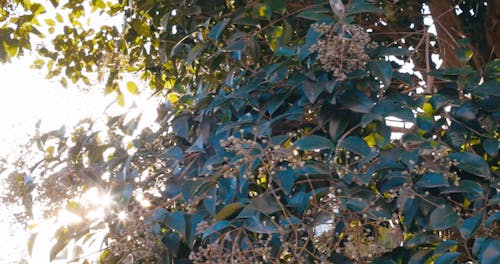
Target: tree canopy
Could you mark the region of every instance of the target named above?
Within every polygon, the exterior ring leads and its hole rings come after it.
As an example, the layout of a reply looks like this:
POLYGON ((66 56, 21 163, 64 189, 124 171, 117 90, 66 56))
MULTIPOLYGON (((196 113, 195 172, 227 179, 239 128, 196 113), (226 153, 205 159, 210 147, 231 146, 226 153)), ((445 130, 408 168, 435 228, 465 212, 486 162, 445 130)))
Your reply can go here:
MULTIPOLYGON (((116 95, 118 105, 124 103, 124 92, 150 94, 162 98, 155 125, 138 130, 141 117, 129 114, 108 117, 105 129, 95 127, 93 120, 84 120, 70 131, 39 132, 32 142, 45 154, 40 162, 30 162, 21 157, 6 179, 9 189, 2 200, 24 206, 16 216, 20 223, 34 217, 33 207, 41 207, 45 216, 54 216, 62 207, 81 217, 82 221, 61 227, 54 235, 57 240, 50 253, 52 260, 73 240, 78 247, 95 240, 97 231, 106 231, 98 262, 115 264, 130 258, 139 263, 463 263, 500 263, 500 185, 500 63, 498 57, 498 5, 493 1, 376 1, 360 0, 340 1, 235 0, 109 1, 98 0, 37 3, 27 0, 0 0, 0 59, 3 63, 31 51, 38 56, 32 65, 66 86, 78 85, 116 95), (103 218, 90 218, 87 213, 99 205, 85 203, 81 197, 92 190, 113 197, 103 218), (121 23, 90 26, 91 13, 117 18, 121 23)), ((84 253, 77 261, 86 261, 84 253)))

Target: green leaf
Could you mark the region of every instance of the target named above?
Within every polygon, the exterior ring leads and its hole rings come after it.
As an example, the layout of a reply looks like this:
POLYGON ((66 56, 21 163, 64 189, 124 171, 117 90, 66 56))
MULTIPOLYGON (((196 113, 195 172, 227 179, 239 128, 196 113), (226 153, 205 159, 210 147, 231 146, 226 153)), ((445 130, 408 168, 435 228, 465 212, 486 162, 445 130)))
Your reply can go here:
POLYGON ((81 206, 78 202, 74 201, 69 201, 66 205, 66 209, 70 212, 77 215, 82 215, 84 212, 83 208, 81 206))
POLYGON ((231 218, 233 216, 239 212, 243 209, 244 205, 238 202, 236 202, 227 205, 220 210, 214 217, 215 220, 219 221, 231 218))
POLYGON ((166 226, 167 226, 174 231, 177 232, 182 235, 185 236, 186 229, 186 225, 184 215, 183 213, 177 211, 170 214, 166 214, 164 218, 164 222, 166 226))
POLYGON ((319 150, 330 149, 334 148, 334 147, 332 143, 328 138, 320 136, 314 135, 309 135, 301 138, 295 142, 294 143, 294 144, 298 149, 303 150, 319 150))
POLYGON ((350 5, 348 6, 347 10, 347 14, 350 15, 361 13, 381 13, 383 10, 371 4, 364 0, 352 0, 350 5))
POLYGON ((267 215, 277 212, 281 210, 281 208, 277 201, 275 197, 270 194, 266 193, 258 197, 252 199, 249 204, 245 207, 245 211, 247 209, 252 209, 256 210, 261 213, 267 215))
POLYGON ((354 112, 363 113, 370 113, 370 112, 374 105, 374 102, 362 92, 356 89, 355 89, 351 91, 346 91, 339 99, 343 106, 348 109, 354 112))
POLYGON ((487 64, 484 71, 484 76, 489 79, 493 79, 500 78, 500 59, 494 59, 487 64))
POLYGON ((472 91, 474 94, 482 96, 486 95, 487 96, 491 96, 500 97, 500 82, 496 80, 491 80, 483 83, 478 87, 472 91))
POLYGON ((278 233, 278 228, 271 219, 263 220, 257 217, 253 217, 246 219, 244 222, 244 227, 248 230, 252 232, 266 234, 278 233))
POLYGON ((28 253, 31 257, 32 255, 34 246, 36 239, 38 235, 38 233, 33 233, 28 240, 27 245, 28 253))
POLYGON ((485 244, 487 245, 483 245, 478 259, 480 264, 496 264, 500 263, 500 241, 498 240, 492 240, 490 241, 486 241, 485 244))
POLYGON ((214 40, 218 40, 220 35, 227 25, 230 20, 229 18, 226 18, 221 21, 217 23, 214 27, 212 27, 208 34, 208 37, 214 40))
POLYGON ((135 82, 129 81, 127 83, 127 89, 130 93, 135 95, 139 94, 139 90, 137 84, 136 86, 135 82))
POLYGON ((288 195, 291 192, 295 182, 295 174, 293 170, 289 168, 286 169, 281 171, 276 172, 275 179, 274 179, 280 186, 283 190, 284 193, 288 195))
POLYGON ((497 157, 500 147, 500 142, 496 139, 484 139, 482 143, 483 148, 487 154, 493 157, 497 157))
POLYGON ((449 252, 441 255, 434 261, 434 264, 450 264, 455 263, 455 262, 460 255, 460 253, 456 252, 449 252))
POLYGON ((459 218, 456 212, 448 205, 443 205, 435 208, 431 214, 429 220, 429 224, 432 230, 442 230, 450 228, 456 225, 458 221, 459 218))
POLYGON ((423 175, 416 183, 416 185, 421 187, 428 188, 444 187, 448 187, 449 185, 447 178, 441 173, 434 173, 430 172, 423 175))
POLYGON ((465 220, 460 226, 459 230, 461 235, 466 239, 468 239, 475 235, 475 234, 480 226, 482 221, 482 215, 476 215, 465 220))
MULTIPOLYGON (((492 223, 493 223, 497 222, 500 218, 500 211, 498 211, 496 212, 490 216, 489 216, 485 222, 485 225, 488 227, 490 227, 492 223)), ((496 204, 498 204, 497 202, 496 204)))
POLYGON ((408 263, 409 264, 424 264, 432 255, 432 251, 428 250, 418 250, 410 259, 408 263))
POLYGON ((268 5, 272 8, 272 10, 276 12, 281 13, 285 11, 286 11, 286 0, 267 0, 266 3, 268 5))
POLYGON ((308 98, 309 102, 313 104, 321 93, 323 92, 323 87, 318 85, 315 84, 317 83, 307 80, 302 83, 302 87, 303 91, 307 98, 308 98))
POLYGON ((388 88, 391 82, 393 75, 393 70, 391 65, 389 62, 381 60, 377 60, 369 63, 369 68, 371 72, 372 76, 376 77, 380 81, 381 81, 385 88, 388 88))
POLYGON ((53 19, 49 18, 47 18, 46 20, 45 18, 45 23, 50 26, 55 26, 55 21, 53 19))
POLYGON ((449 157, 452 161, 458 162, 457 167, 463 170, 478 176, 486 178, 491 178, 491 173, 489 167, 485 160, 484 160, 478 155, 473 153, 465 152, 455 152, 457 153, 450 154, 449 157))
POLYGON ((361 137, 357 136, 349 136, 341 142, 339 146, 345 149, 355 153, 359 155, 366 156, 371 153, 371 149, 370 148, 367 144, 361 137))
POLYGON ((253 14, 255 17, 268 19, 271 17, 272 13, 272 9, 269 5, 260 3, 257 3, 253 8, 253 14))
POLYGON ((333 16, 330 15, 332 11, 329 9, 322 6, 318 6, 303 11, 298 14, 297 17, 306 19, 314 21, 333 21, 333 16))
POLYGON ((202 43, 198 43, 200 44, 196 44, 189 52, 186 59, 186 63, 189 65, 192 65, 195 59, 199 57, 200 53, 201 54, 205 47, 202 43))
POLYGON ((5 51, 9 58, 13 58, 14 57, 18 54, 19 48, 19 47, 12 45, 7 44, 7 42, 3 42, 3 47, 5 51))
POLYGON ((231 222, 226 220, 219 220, 210 226, 203 232, 202 237, 203 238, 205 238, 215 233, 227 228, 231 226, 231 222))
POLYGON ((455 53, 457 57, 461 63, 465 64, 472 58, 473 54, 472 50, 467 48, 458 48, 460 49, 456 49, 455 53))
POLYGON ((201 152, 203 153, 205 152, 204 145, 204 139, 203 135, 200 135, 194 143, 187 149, 184 151, 187 153, 201 152))
POLYGON ((453 240, 446 240, 442 242, 434 249, 434 255, 440 255, 447 252, 448 251, 453 247, 457 245, 458 244, 457 241, 453 240))

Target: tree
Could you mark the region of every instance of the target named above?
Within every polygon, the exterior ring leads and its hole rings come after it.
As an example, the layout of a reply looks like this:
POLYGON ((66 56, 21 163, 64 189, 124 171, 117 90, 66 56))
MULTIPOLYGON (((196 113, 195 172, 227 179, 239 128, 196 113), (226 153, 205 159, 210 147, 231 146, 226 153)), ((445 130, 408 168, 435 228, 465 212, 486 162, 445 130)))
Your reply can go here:
POLYGON ((72 239, 83 243, 104 225, 108 228, 100 261, 112 264, 129 257, 143 262, 192 263, 285 263, 390 263, 459 262, 498 263, 500 257, 499 214, 499 69, 495 39, 497 19, 495 1, 329 1, 222 1, 134 1, 111 3, 98 1, 51 1, 55 19, 45 17, 46 30, 37 21, 49 7, 27 1, 13 1, 3 5, 0 54, 3 62, 32 48, 33 34, 52 41, 38 43, 35 66, 47 71, 48 77, 93 86, 95 80, 105 80, 104 93, 116 93, 119 104, 123 102, 123 88, 135 93, 148 92, 132 81, 120 88, 120 79, 126 75, 142 79, 165 102, 158 107, 157 129, 136 131, 140 116, 109 116, 106 131, 97 131, 87 119, 68 135, 62 130, 41 134, 34 140, 46 154, 40 163, 26 165, 31 173, 12 172, 8 179, 11 192, 4 199, 24 202, 26 217, 30 217, 33 204, 45 204, 47 215, 53 215, 61 206, 83 217, 81 223, 60 228, 56 235, 58 239, 50 254, 53 259, 72 239), (103 219, 89 219, 84 216, 91 206, 81 202, 81 196, 93 188, 112 195, 114 202, 103 219), (113 16, 124 16, 124 24, 91 29, 81 23, 89 9, 113 16), (436 23, 437 36, 429 32, 423 18, 426 7, 436 23), (437 68, 430 55, 438 53, 445 67, 437 68), (410 74, 398 61, 416 65, 410 74), (120 211, 129 214, 126 221, 119 220, 120 211), (387 121, 396 119, 403 126, 399 128, 387 121))

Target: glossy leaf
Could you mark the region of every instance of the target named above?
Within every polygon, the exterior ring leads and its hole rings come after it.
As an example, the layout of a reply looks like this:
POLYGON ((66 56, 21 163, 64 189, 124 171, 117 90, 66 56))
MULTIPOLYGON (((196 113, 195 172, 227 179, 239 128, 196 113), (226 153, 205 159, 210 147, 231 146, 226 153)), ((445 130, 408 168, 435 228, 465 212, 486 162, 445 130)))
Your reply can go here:
POLYGON ((294 141, 294 146, 301 150, 319 150, 330 149, 334 148, 332 143, 328 138, 320 136, 314 135, 309 135, 301 138, 295 142, 294 141))
POLYGON ((475 234, 478 230, 481 224, 482 220, 482 215, 476 215, 465 220, 460 226, 459 230, 461 235, 466 239, 468 239, 475 235, 475 234))
POLYGON ((214 217, 215 220, 219 221, 223 220, 228 219, 232 216, 241 211, 241 209, 245 206, 242 204, 237 202, 226 205, 222 208, 214 217))
POLYGON ((214 40, 218 40, 220 35, 225 28, 229 22, 231 20, 228 18, 226 18, 221 21, 217 23, 214 27, 212 27, 208 34, 209 37, 214 40))
POLYGON ((430 215, 429 222, 430 227, 434 230, 442 230, 450 228, 456 225, 458 221, 459 218, 457 214, 451 207, 447 205, 443 205, 443 206, 435 208, 430 215))
POLYGON ((455 263, 456 259, 457 260, 460 255, 460 253, 456 252, 449 252, 441 255, 433 262, 436 264, 450 264, 455 263))
POLYGON ((359 155, 366 156, 371 153, 370 147, 367 144, 364 140, 357 136, 350 136, 345 139, 341 142, 340 142, 339 146, 345 149, 353 152, 359 155))
POLYGON ((417 186, 428 188, 445 187, 449 186, 448 180, 446 178, 443 174, 439 173, 425 173, 416 183, 417 186))
POLYGON ((491 173, 488 164, 479 156, 473 153, 465 152, 459 152, 448 155, 452 161, 458 162, 457 167, 463 170, 478 176, 486 178, 490 178, 491 173))
POLYGON ((381 81, 384 86, 384 87, 388 88, 391 82, 393 74, 393 70, 391 65, 389 62, 385 61, 378 60, 370 63, 369 66, 372 76, 376 77, 381 81))

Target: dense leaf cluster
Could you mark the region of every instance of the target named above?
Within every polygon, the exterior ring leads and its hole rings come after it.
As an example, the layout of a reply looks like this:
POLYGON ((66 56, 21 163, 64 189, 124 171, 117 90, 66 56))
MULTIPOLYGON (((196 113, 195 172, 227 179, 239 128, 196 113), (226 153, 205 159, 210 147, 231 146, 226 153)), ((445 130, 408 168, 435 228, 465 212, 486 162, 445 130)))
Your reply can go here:
MULTIPOLYGON (((125 12, 125 25, 122 31, 106 26, 92 36, 93 47, 104 52, 87 60, 79 47, 90 31, 68 28, 66 33, 56 37, 49 57, 56 68, 70 71, 63 75, 75 81, 96 70, 93 65, 109 65, 107 91, 121 93, 117 75, 138 72, 165 101, 158 109, 157 127, 136 131, 141 118, 128 115, 109 117, 105 132, 94 129, 91 122, 83 122, 69 136, 60 130, 41 135, 36 139, 47 156, 29 176, 16 172, 10 175, 11 195, 22 196, 26 206, 46 202, 49 216, 62 206, 83 218, 81 223, 62 228, 56 235, 58 241, 51 253, 53 259, 73 238, 83 243, 104 224, 109 230, 100 261, 114 263, 131 256, 145 263, 164 260, 168 263, 365 263, 423 263, 432 260, 436 263, 466 262, 498 263, 500 256, 499 212, 500 140, 500 60, 491 60, 484 69, 474 69, 463 59, 463 66, 429 72, 440 88, 435 94, 416 92, 423 81, 416 76, 402 71, 394 58, 408 61, 413 55, 409 48, 382 44, 388 39, 371 37, 381 45, 357 47, 367 61, 364 65, 349 68, 341 79, 319 62, 317 45, 342 45, 342 41, 330 44, 327 38, 349 39, 353 36, 344 28, 369 29, 368 24, 380 18, 381 8, 362 0, 353 0, 346 4, 344 17, 334 16, 329 5, 320 1, 274 1, 139 1, 107 6, 100 1, 91 1, 94 8, 113 13, 114 8, 125 12), (78 202, 78 196, 94 187, 102 193, 110 193, 115 201, 102 219, 87 218, 85 213, 94 206, 78 202), (117 215, 127 211, 131 217, 122 222, 117 215), (78 65, 66 57, 75 51, 77 57, 78 65), (399 128, 388 121, 397 119, 403 126, 399 128)), ((137 85, 130 83, 128 89, 137 92, 137 85)))

